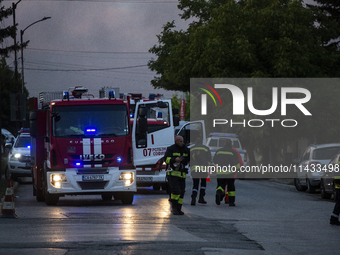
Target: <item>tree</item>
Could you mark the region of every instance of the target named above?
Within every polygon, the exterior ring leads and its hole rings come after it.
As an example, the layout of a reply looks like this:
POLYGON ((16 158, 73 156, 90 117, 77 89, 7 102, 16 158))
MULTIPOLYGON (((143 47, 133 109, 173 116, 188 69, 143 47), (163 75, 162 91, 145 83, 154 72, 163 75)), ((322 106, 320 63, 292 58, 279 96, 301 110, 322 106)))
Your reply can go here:
MULTIPOLYGON (((322 19, 326 20, 327 15, 314 8, 304 6, 303 2, 299 0, 280 0, 276 1, 268 0, 246 0, 208 1, 198 0, 194 1, 182 0, 179 6, 183 11, 182 18, 186 19, 195 18, 186 31, 176 31, 174 22, 170 22, 165 25, 161 34, 157 36, 159 43, 153 47, 149 51, 159 57, 148 62, 149 68, 157 73, 158 77, 152 80, 152 85, 157 88, 186 91, 190 91, 190 78, 216 78, 221 77, 254 78, 266 78, 331 77, 339 76, 339 68, 335 68, 339 60, 339 53, 336 47, 324 47, 330 38, 327 31, 336 31, 335 23, 328 22, 326 31, 325 25, 316 22, 322 19)), ((254 147, 262 149, 264 155, 268 154, 269 163, 275 162, 272 155, 280 155, 280 151, 288 141, 307 136, 320 136, 310 130, 297 129, 293 132, 277 127, 257 130, 246 128, 241 128, 236 130, 245 141, 245 145, 250 152, 254 147)), ((267 92, 264 88, 258 87, 258 91, 267 96, 260 96, 256 103, 257 109, 266 109, 272 105, 267 92)), ((255 117, 248 112, 243 118, 251 119, 255 117)), ((312 105, 312 109, 317 109, 318 105, 312 105)), ((294 116, 300 114, 293 111, 294 116)))
POLYGON ((327 51, 323 46, 323 30, 316 25, 314 11, 303 6, 302 1, 294 0, 283 0, 277 1, 263 0, 255 1, 247 0, 237 1, 233 0, 223 1, 208 1, 208 7, 204 8, 203 1, 196 1, 181 1, 180 7, 185 9, 182 18, 197 17, 200 21, 194 21, 186 31, 176 31, 174 21, 166 24, 158 38, 159 44, 154 46, 149 51, 159 57, 148 62, 149 68, 154 71, 160 76, 154 78, 151 82, 154 87, 172 90, 189 91, 189 81, 191 77, 324 77, 337 75, 339 71, 333 68, 339 57, 335 49, 327 51), (211 15, 208 20, 205 10, 211 15))
MULTIPOLYGON (((0 48, 0 79, 1 101, 1 108, 2 106, 1 114, 2 126, 6 126, 10 125, 10 93, 18 93, 18 88, 16 87, 14 73, 9 67, 6 62, 6 57, 12 52, 16 50, 17 52, 22 47, 26 47, 29 42, 25 42, 22 44, 17 43, 17 47, 14 45, 9 46, 4 48, 0 48)), ((3 28, 0 28, 0 44, 7 40, 14 38, 17 30, 17 24, 3 28)), ((0 23, 3 23, 3 20, 9 17, 13 14, 13 9, 2 6, 0 9, 0 23)), ((23 89, 28 97, 28 92, 26 88, 23 89)), ((20 82, 20 77, 18 77, 18 82, 20 82)), ((0 0, 1 4, 2 0, 0 0)))

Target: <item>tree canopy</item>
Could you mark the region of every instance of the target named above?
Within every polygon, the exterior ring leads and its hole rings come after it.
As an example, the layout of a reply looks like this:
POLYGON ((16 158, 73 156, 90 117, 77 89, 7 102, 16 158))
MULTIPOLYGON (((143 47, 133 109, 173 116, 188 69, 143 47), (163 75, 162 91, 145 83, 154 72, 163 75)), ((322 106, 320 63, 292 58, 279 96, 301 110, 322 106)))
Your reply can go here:
MULTIPOLYGON (((158 37, 158 45, 153 46, 149 51, 158 57, 148 62, 150 69, 157 72, 157 76, 151 82, 154 87, 172 90, 189 91, 190 78, 195 77, 331 77, 337 76, 339 71, 333 67, 340 57, 336 48, 326 49, 324 45, 330 37, 326 37, 322 26, 316 24, 316 15, 319 20, 326 17, 326 13, 317 12, 314 8, 305 7, 303 2, 298 0, 260 0, 256 1, 248 0, 207 1, 201 0, 192 1, 182 0, 178 6, 183 10, 182 19, 195 18, 186 31, 176 31, 174 21, 167 23, 158 37)), ((328 30, 336 27, 335 23, 327 22, 328 30)))

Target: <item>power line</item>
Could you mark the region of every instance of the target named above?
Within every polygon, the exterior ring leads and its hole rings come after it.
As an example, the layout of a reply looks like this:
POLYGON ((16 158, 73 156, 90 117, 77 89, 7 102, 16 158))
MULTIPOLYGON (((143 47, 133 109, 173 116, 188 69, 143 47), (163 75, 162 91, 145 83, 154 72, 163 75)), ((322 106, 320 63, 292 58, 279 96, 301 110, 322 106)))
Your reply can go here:
POLYGON ((65 52, 82 53, 90 53, 107 54, 151 54, 153 53, 145 52, 112 52, 106 51, 108 52, 94 51, 85 51, 67 50, 49 49, 45 49, 29 48, 24 49, 26 50, 39 51, 43 51, 60 52, 65 52))
POLYGON ((96 71, 106 71, 110 70, 127 69, 141 67, 148 66, 146 65, 137 65, 135 66, 118 67, 116 68, 109 68, 91 69, 57 69, 48 69, 30 68, 26 68, 24 69, 30 70, 47 71, 61 71, 68 72, 70 71, 75 72, 96 71))

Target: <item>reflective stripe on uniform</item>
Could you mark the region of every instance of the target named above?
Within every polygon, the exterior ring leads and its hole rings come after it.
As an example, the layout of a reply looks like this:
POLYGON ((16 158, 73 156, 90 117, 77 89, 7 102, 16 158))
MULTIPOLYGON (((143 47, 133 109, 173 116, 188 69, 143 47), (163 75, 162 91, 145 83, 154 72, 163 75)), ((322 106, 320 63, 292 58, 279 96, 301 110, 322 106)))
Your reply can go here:
POLYGON ((183 203, 183 198, 179 198, 178 200, 178 204, 182 205, 183 203))
POLYGON ((223 193, 224 191, 224 190, 220 185, 216 190, 216 191, 221 190, 223 193))
POLYGON ((171 157, 167 157, 165 162, 168 164, 170 164, 171 157))
POLYGON ((208 152, 208 149, 207 149, 203 147, 197 147, 190 149, 193 151, 198 150, 202 150, 206 152, 208 152))
POLYGON ((171 194, 171 199, 174 200, 179 200, 180 196, 180 195, 171 194))
POLYGON ((228 151, 219 151, 215 154, 220 155, 218 154, 227 155, 233 155, 233 153, 228 151))
POLYGON ((178 171, 170 171, 170 175, 173 176, 179 177, 182 178, 186 178, 186 173, 178 171))
POLYGON ((235 191, 228 191, 228 195, 231 197, 235 197, 235 191))

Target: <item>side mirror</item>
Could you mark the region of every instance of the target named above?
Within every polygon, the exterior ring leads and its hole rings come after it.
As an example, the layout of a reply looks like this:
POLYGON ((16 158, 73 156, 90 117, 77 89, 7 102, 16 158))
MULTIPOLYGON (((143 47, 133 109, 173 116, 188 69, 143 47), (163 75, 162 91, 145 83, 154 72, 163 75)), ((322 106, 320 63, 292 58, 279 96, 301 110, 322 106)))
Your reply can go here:
POLYGON ((147 114, 147 109, 144 107, 140 107, 138 110, 138 116, 143 117, 145 117, 147 114))
POLYGON ((6 143, 5 146, 5 148, 11 149, 12 147, 12 143, 6 143))
POLYGON ((179 109, 177 108, 172 108, 172 112, 174 116, 175 115, 179 114, 179 109))
POLYGON ((37 115, 38 115, 36 111, 32 111, 31 113, 30 111, 30 118, 29 116, 30 122, 30 135, 33 137, 37 137, 37 115))
POLYGON ((179 126, 179 121, 180 121, 178 116, 173 116, 173 122, 174 126, 179 126))
POLYGON ((158 101, 157 103, 157 107, 162 108, 167 108, 168 107, 168 103, 166 103, 162 101, 158 101))

